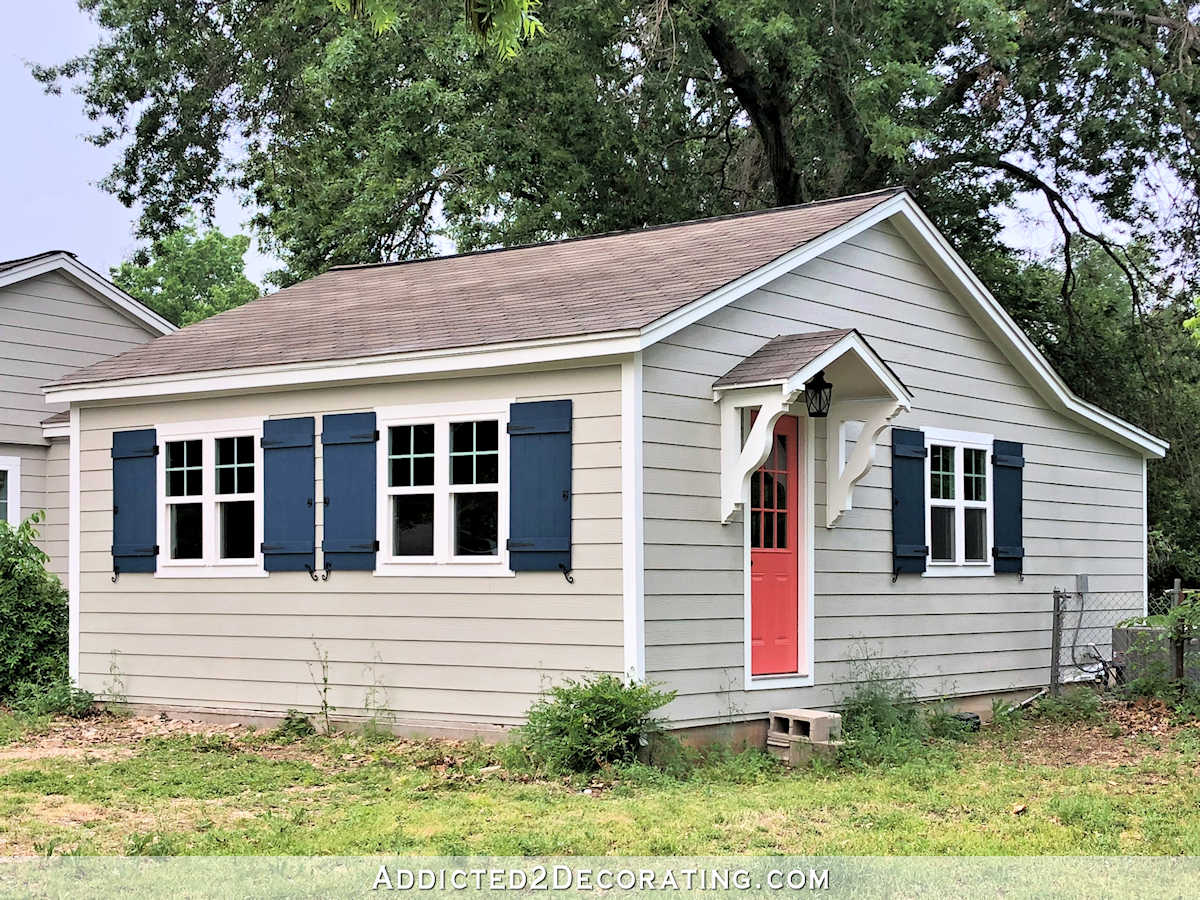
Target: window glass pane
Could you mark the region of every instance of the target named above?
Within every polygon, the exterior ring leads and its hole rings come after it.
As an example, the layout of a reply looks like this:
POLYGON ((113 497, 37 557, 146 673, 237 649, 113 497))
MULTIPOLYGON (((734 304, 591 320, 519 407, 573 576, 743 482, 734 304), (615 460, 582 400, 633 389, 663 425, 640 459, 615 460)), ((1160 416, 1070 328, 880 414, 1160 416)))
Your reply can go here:
POLYGON ((459 494, 454 496, 455 516, 454 539, 455 555, 465 556, 480 555, 493 556, 497 554, 498 516, 498 494, 491 492, 481 493, 459 494))
POLYGON ((762 545, 763 549, 774 549, 775 545, 775 533, 776 529, 775 522, 775 515, 771 512, 763 512, 763 540, 762 545))
POLYGON ((494 421, 483 421, 475 423, 476 427, 475 440, 476 444, 475 449, 479 451, 498 451, 498 423, 494 421))
POLYGON ((428 494, 398 495, 392 497, 393 529, 393 556, 432 556, 434 551, 434 497, 428 494))
POLYGON ((166 445, 166 480, 167 496, 199 496, 202 492, 202 442, 198 440, 169 442, 166 445))
POLYGON ((231 467, 225 468, 218 468, 216 472, 216 491, 220 494, 230 494, 236 492, 235 468, 231 467))
POLYGON ((775 475, 770 471, 763 471, 763 498, 762 507, 769 509, 774 508, 775 492, 775 475))
POLYGON ((224 559, 251 559, 255 557, 254 534, 254 501, 235 501, 220 504, 220 556, 224 559))
POLYGON ((963 454, 964 482, 964 496, 966 500, 982 502, 987 500, 986 489, 986 451, 982 449, 964 448, 963 454))
POLYGON ((762 493, 761 489, 762 481, 762 472, 756 472, 751 478, 751 496, 750 500, 752 508, 760 508, 762 493))
POLYGON ((470 455, 454 456, 451 460, 451 482, 454 484, 470 484, 474 483, 474 457, 470 455))
POLYGON ((787 498, 787 477, 785 473, 781 473, 776 476, 776 497, 775 508, 782 510, 788 509, 787 498))
POLYGON ((238 493, 253 493, 254 489, 254 469, 252 461, 249 465, 239 465, 236 478, 236 489, 238 493))
POLYGON ((955 562, 955 509, 946 507, 932 507, 931 512, 931 558, 936 561, 945 562, 955 562))
POLYGON ((788 547, 787 524, 787 514, 783 511, 776 513, 777 527, 777 532, 776 547, 780 549, 785 549, 788 547))
POLYGON ((762 513, 758 511, 752 511, 750 522, 750 543, 752 548, 756 549, 761 548, 762 544, 761 537, 762 513))
POLYGON ((0 521, 6 522, 8 518, 8 474, 7 470, 0 470, 0 521))
POLYGON ((976 508, 964 509, 964 518, 965 557, 967 561, 978 562, 987 560, 987 546, 986 509, 976 508))
POLYGON ((481 453, 476 460, 476 484, 494 484, 499 482, 498 467, 498 453, 481 453))
POLYGON ((930 465, 930 496, 934 499, 954 499, 955 463, 955 449, 951 447, 934 445, 930 447, 931 460, 930 465))
POLYGON ((170 550, 172 559, 202 559, 202 505, 198 503, 187 503, 169 505, 170 531, 170 550))
POLYGON ((389 429, 389 486, 404 487, 417 485, 426 486, 433 484, 433 424, 394 426, 389 429))

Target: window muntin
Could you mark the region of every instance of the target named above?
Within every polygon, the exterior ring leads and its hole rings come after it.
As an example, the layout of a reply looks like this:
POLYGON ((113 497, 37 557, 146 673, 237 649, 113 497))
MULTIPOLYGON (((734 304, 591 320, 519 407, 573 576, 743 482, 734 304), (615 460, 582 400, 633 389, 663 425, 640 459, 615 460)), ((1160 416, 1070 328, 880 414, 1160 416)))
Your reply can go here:
POLYGON ((192 576, 264 574, 261 569, 262 516, 260 422, 252 420, 231 420, 223 422, 160 427, 161 453, 159 542, 161 549, 159 574, 192 576))
POLYGON ((788 549, 787 517, 788 513, 787 483, 788 452, 786 435, 776 433, 772 447, 762 467, 751 476, 751 503, 750 544, 752 549, 783 550, 788 549))
POLYGON ((502 410, 482 412, 480 407, 459 406, 464 414, 425 407, 421 418, 402 419, 405 410, 379 411, 379 421, 384 434, 380 456, 384 484, 379 517, 382 554, 378 571, 388 574, 448 572, 461 563, 475 573, 480 565, 505 563, 504 537, 507 526, 506 491, 506 463, 501 437, 506 425, 507 402, 502 410))
POLYGON ((930 568, 991 569, 991 530, 989 472, 991 436, 927 431, 927 530, 929 542, 930 568))

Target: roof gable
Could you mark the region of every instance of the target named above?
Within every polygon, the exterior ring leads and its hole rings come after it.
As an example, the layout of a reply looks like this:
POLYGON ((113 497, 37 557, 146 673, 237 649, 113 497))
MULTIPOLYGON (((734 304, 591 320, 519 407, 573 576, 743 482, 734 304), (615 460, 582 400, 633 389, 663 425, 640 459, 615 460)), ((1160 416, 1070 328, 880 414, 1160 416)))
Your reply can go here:
POLYGON ((177 330, 175 326, 84 264, 68 251, 53 250, 29 256, 0 262, 0 287, 16 284, 52 272, 61 271, 98 299, 117 310, 124 316, 143 326, 150 334, 165 335, 177 330))

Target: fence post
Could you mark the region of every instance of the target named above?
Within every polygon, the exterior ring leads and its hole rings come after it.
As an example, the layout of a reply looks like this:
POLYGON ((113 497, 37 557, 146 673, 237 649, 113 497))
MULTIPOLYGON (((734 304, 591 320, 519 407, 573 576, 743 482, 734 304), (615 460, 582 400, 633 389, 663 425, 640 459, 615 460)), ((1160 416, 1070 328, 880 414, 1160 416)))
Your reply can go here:
MULTIPOLYGON (((1186 642, 1185 635, 1176 633, 1172 630, 1170 641, 1173 652, 1173 679, 1182 684, 1185 677, 1185 650, 1186 642)), ((1183 594, 1180 578, 1175 578, 1173 589, 1173 606, 1177 607, 1182 604, 1183 594)))
POLYGON ((1059 695, 1062 622, 1062 604, 1064 593, 1055 587, 1053 594, 1052 641, 1051 654, 1050 679, 1049 689, 1052 696, 1059 695))

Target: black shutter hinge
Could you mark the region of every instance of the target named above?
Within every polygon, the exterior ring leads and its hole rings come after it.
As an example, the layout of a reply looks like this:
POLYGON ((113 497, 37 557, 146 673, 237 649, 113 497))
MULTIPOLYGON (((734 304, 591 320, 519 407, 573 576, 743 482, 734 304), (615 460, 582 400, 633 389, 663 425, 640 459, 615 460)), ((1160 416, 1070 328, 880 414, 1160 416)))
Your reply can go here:
POLYGON ((575 580, 570 570, 565 563, 559 563, 558 566, 568 584, 574 584, 575 580))

